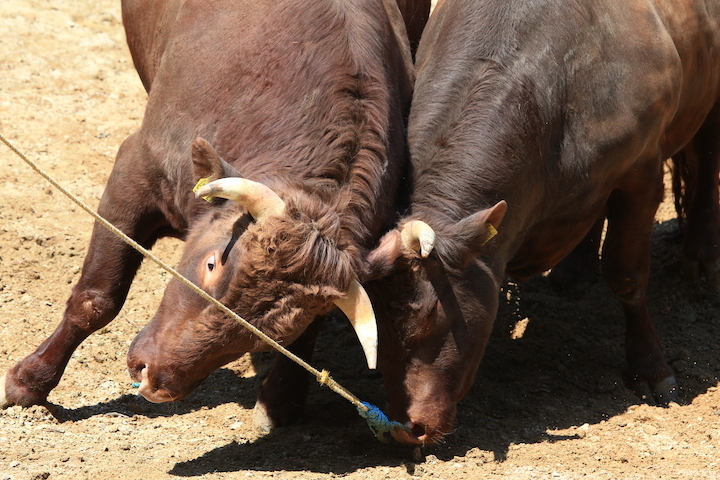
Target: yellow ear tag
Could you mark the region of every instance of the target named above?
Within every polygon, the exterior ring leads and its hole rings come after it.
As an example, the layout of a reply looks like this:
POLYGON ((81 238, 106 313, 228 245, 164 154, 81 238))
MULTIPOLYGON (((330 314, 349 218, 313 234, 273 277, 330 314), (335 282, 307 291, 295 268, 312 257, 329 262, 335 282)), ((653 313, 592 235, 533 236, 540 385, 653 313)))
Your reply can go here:
POLYGON ((499 233, 498 232, 495 227, 491 224, 490 223, 486 223, 486 227, 488 231, 487 236, 487 237, 481 246, 483 246, 499 233))
MULTIPOLYGON (((206 178, 201 178, 197 183, 193 189, 193 193, 197 192, 200 189, 209 183, 210 183, 210 177, 206 178)), ((203 199, 208 202, 211 202, 212 198, 212 197, 208 196, 204 196, 203 199)))

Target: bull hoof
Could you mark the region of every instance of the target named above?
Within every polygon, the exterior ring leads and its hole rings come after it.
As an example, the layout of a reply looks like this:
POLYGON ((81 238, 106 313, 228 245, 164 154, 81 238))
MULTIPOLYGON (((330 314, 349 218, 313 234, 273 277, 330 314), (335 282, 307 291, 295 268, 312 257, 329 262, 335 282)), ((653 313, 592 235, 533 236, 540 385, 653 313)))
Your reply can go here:
POLYGON ((7 374, 3 374, 0 378, 0 409, 5 408, 13 404, 7 400, 6 387, 6 380, 7 374))
POLYGON ((275 426, 267 410, 263 404, 259 401, 254 405, 253 419, 255 424, 258 428, 264 432, 270 432, 275 426))
POLYGON ((304 411, 304 404, 298 405, 290 402, 274 404, 266 401, 259 397, 255 404, 253 416, 254 422, 258 428, 265 432, 268 432, 278 427, 290 426, 299 422, 303 415, 304 411))
POLYGON ((640 399, 651 405, 660 406, 665 406, 676 399, 679 394, 679 388, 674 376, 670 376, 652 385, 644 381, 637 379, 630 381, 628 385, 640 399))
POLYGON ((664 406, 677 399, 679 392, 679 388, 676 380, 674 376, 669 376, 651 387, 652 394, 655 400, 656 404, 664 406))

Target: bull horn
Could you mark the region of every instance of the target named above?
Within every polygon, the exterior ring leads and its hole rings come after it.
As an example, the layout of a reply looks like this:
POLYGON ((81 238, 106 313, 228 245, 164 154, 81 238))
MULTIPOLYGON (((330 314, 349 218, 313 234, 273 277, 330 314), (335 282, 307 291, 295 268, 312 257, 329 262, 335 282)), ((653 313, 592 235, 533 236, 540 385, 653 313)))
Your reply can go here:
POLYGON ((258 223, 269 216, 274 215, 281 215, 285 209, 285 203, 273 190, 261 183, 238 177, 226 177, 206 184, 195 192, 196 198, 207 197, 216 197, 225 198, 237 202, 247 209, 250 214, 258 223))
POLYGON ((346 296, 334 301, 335 305, 342 310, 353 326, 364 351, 369 369, 375 369, 377 364, 377 347, 378 343, 377 334, 377 326, 375 317, 371 302, 365 290, 357 280, 354 279, 346 296))
POLYGON ((422 221, 418 220, 412 220, 404 225, 401 232, 401 238, 404 246, 418 252, 422 258, 427 258, 434 247, 435 239, 435 232, 429 225, 422 221))

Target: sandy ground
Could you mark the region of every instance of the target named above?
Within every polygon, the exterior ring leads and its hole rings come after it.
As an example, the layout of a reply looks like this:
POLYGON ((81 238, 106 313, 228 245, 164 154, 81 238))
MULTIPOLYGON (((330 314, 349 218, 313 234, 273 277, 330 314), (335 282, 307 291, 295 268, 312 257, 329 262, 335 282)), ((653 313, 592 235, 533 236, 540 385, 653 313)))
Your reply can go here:
MULTIPOLYGON (((653 246, 653 275, 650 289, 652 312, 682 389, 678 402, 665 409, 644 404, 623 385, 623 324, 619 306, 602 282, 574 295, 559 295, 541 277, 521 286, 508 283, 493 337, 474 387, 460 405, 456 431, 442 444, 424 451, 377 442, 349 403, 321 386, 312 387, 307 415, 300 424, 263 435, 253 425, 251 413, 257 388, 270 363, 270 355, 242 359, 216 372, 190 397, 176 404, 154 405, 135 395, 126 371, 125 356, 132 338, 153 314, 169 276, 154 265, 144 265, 118 318, 83 344, 74 355, 59 386, 50 394, 48 406, 0 410, 0 480, 89 479, 155 480, 177 478, 220 479, 268 478, 431 479, 720 479, 720 392, 718 388, 720 344, 720 301, 717 294, 685 282, 679 273, 679 251, 672 239, 674 211, 667 205, 660 211, 653 246)), ((96 206, 120 142, 140 125, 145 95, 126 49, 117 0, 2 0, 0 7, 0 132, 90 205, 96 206)), ((71 286, 77 279, 92 225, 91 218, 41 179, 5 146, 0 145, 0 367, 4 370, 32 351, 57 325, 71 286)), ((345 325, 330 323, 321 339, 315 363, 363 399, 382 406, 384 398, 380 377, 364 371, 361 351, 345 325)), ((172 264, 178 261, 181 242, 163 240, 154 251, 172 264)))

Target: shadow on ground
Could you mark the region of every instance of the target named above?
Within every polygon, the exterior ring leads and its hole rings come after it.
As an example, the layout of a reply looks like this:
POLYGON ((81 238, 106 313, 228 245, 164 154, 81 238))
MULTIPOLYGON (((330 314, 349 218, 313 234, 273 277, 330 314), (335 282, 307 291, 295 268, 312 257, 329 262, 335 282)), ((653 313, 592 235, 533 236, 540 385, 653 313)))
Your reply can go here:
MULTIPOLYGON (((442 460, 478 455, 477 462, 504 461, 512 445, 574 440, 578 436, 551 432, 604 421, 642 402, 623 382, 624 357, 622 309, 602 280, 569 295, 557 294, 547 277, 537 277, 525 284, 506 283, 501 293, 501 304, 495 328, 474 385, 460 404, 455 431, 440 444, 423 450, 378 442, 349 403, 318 384, 312 387, 306 415, 297 425, 276 430, 250 443, 232 442, 175 465, 170 474, 185 477, 244 470, 273 471, 309 471, 317 473, 347 474, 370 467, 403 465, 411 475, 417 463, 431 455, 442 460)), ((658 226, 653 241, 653 262, 649 298, 654 323, 665 344, 669 362, 676 371, 681 390, 678 403, 685 405, 717 383, 720 372, 712 353, 720 349, 720 301, 717 294, 697 286, 690 286, 678 273, 680 253, 676 238, 666 233, 675 226, 670 221, 658 226)), ((192 397, 174 404, 154 405, 129 394, 106 403, 70 410, 59 408, 55 415, 62 421, 77 420, 101 413, 138 414, 154 417, 186 413, 204 407, 236 402, 243 408, 252 408, 262 377, 240 378, 228 368, 214 373, 192 397)), ((382 407, 385 401, 380 376, 366 371, 362 354, 352 331, 336 319, 328 322, 318 341, 314 363, 317 368, 327 368, 339 382, 362 399, 382 407)), ((273 358, 265 353, 255 360, 256 371, 266 372, 273 358)))

